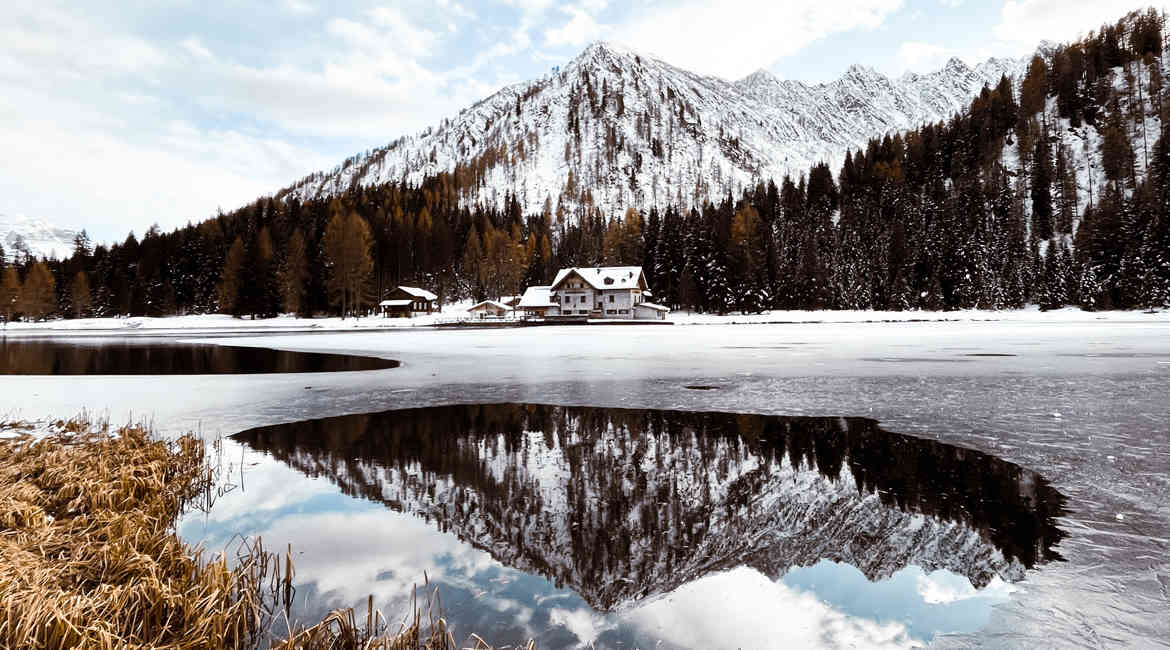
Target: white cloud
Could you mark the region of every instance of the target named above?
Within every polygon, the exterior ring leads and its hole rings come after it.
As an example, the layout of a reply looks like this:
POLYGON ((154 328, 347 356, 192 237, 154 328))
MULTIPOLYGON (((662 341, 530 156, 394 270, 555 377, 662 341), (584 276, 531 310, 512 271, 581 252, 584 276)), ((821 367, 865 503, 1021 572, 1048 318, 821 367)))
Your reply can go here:
POLYGON ((265 138, 233 130, 207 130, 179 121, 145 135, 141 142, 122 135, 123 128, 107 117, 98 118, 111 126, 104 129, 89 121, 72 123, 77 114, 34 120, 24 115, 21 121, 0 120, 0 141, 5 142, 5 158, 22 162, 7 168, 0 182, 0 194, 16 205, 27 206, 28 212, 89 229, 97 235, 120 239, 130 228, 140 233, 156 221, 166 229, 210 217, 218 206, 233 208, 270 192, 311 171, 333 162, 328 158, 275 138, 265 138), (59 192, 43 192, 40 188, 61 188, 59 192), (76 215, 97 218, 96 222, 79 219, 76 215), (69 215, 67 222, 58 215, 69 215))
POLYGON ((441 8, 442 12, 446 15, 454 18, 472 20, 477 17, 476 13, 466 7, 461 3, 456 0, 437 0, 436 5, 441 8))
POLYGON ((897 58, 899 72, 905 71, 924 72, 939 69, 954 53, 947 47, 931 43, 913 41, 902 43, 899 48, 897 58))
POLYGON ((545 45, 556 46, 566 45, 575 46, 580 46, 597 39, 606 31, 605 27, 597 23, 590 14, 582 8, 565 8, 563 12, 570 16, 569 20, 559 27, 546 30, 545 35, 545 45))
POLYGON ((304 0, 282 0, 282 4, 286 11, 295 15, 305 15, 314 13, 318 10, 314 5, 304 0))
MULTIPOLYGON (((780 582, 774 582, 755 569, 742 567, 710 575, 682 586, 666 596, 634 610, 622 617, 651 634, 657 635, 676 645, 690 647, 797 647, 818 648, 827 647, 903 648, 921 645, 910 637, 905 626, 899 623, 882 623, 848 615, 817 599, 815 595, 795 590, 780 582)), ((578 619, 573 625, 584 632, 601 626, 590 627, 578 619)), ((582 638, 584 644, 592 640, 582 638)))
POLYGON ((712 1, 696 2, 668 8, 660 7, 640 11, 633 20, 616 29, 616 40, 656 55, 673 64, 686 69, 730 79, 739 78, 797 52, 809 44, 832 34, 879 27, 887 16, 902 7, 902 0, 795 0, 784 2, 769 0, 748 0, 734 3, 712 1))
POLYGON ((993 577, 988 585, 977 590, 967 578, 944 570, 937 570, 929 574, 923 573, 916 579, 917 591, 926 604, 945 604, 977 598, 1002 602, 1010 599, 1010 595, 1019 589, 1004 581, 998 576, 993 577))
POLYGON ((432 523, 405 514, 381 510, 355 513, 335 512, 285 516, 275 521, 269 529, 257 533, 275 549, 291 543, 298 554, 295 566, 298 582, 315 583, 320 591, 331 595, 344 603, 355 603, 371 595, 381 604, 403 599, 421 581, 425 573, 431 581, 473 587, 468 578, 483 570, 502 566, 486 553, 462 542, 452 533, 437 534, 432 523))
POLYGON ((96 76, 134 76, 148 79, 169 60, 165 53, 153 44, 135 35, 108 31, 67 11, 32 3, 0 3, 0 78, 11 76, 42 82, 51 86, 62 80, 90 79, 96 76))
MULTIPOLYGON (((329 168, 354 151, 416 131, 499 88, 495 75, 476 69, 474 79, 432 69, 427 62, 445 46, 447 17, 433 29, 419 17, 391 7, 316 21, 311 38, 296 39, 289 50, 272 49, 270 58, 245 58, 253 50, 209 45, 203 36, 216 34, 207 26, 191 25, 192 32, 149 40, 135 33, 123 16, 86 15, 83 10, 7 2, 0 7, 0 131, 6 164, 0 183, 4 211, 41 215, 62 225, 88 228, 94 236, 121 239, 130 228, 140 233, 154 221, 168 228, 211 216, 217 207, 232 209, 278 189, 308 173, 329 168), (332 140, 363 143, 337 145, 332 140)), ((290 12, 309 8, 285 3, 290 12)))
POLYGON ((1098 0, 1007 0, 1000 11, 1000 21, 993 30, 994 37, 1007 47, 1012 47, 1016 54, 1023 54, 1033 51, 1041 39, 1061 42, 1073 40, 1106 23, 1113 23, 1129 11, 1149 7, 1149 0, 1116 0, 1112 2, 1102 2, 1098 0))
POLYGON ((205 47, 197 37, 191 36, 179 43, 186 51, 202 59, 213 59, 214 55, 205 47))

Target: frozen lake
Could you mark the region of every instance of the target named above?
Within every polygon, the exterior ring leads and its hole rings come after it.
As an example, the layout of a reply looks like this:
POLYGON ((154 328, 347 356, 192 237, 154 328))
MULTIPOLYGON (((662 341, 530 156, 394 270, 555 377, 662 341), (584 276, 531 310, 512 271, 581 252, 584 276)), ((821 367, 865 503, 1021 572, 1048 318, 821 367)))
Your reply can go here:
MULTIPOLYGON (((407 331, 230 338, 228 345, 372 356, 402 361, 402 367, 376 371, 303 374, 152 376, 0 376, 0 417, 67 417, 84 408, 119 420, 150 418, 165 432, 195 429, 210 437, 266 426, 354 414, 453 404, 512 403, 868 419, 887 431, 972 451, 1033 473, 1067 499, 1056 524, 1063 536, 1053 549, 1063 558, 975 587, 964 571, 909 563, 890 574, 873 574, 831 557, 788 572, 780 579, 747 564, 727 564, 656 597, 620 603, 615 614, 590 602, 591 594, 495 559, 414 510, 348 494, 334 475, 285 461, 271 449, 230 442, 224 454, 243 469, 240 488, 225 496, 209 516, 186 520, 184 533, 218 540, 226 521, 263 535, 267 546, 295 545, 299 577, 314 578, 301 592, 321 601, 373 594, 387 604, 419 580, 418 567, 451 580, 451 602, 477 631, 560 629, 557 646, 630 639, 631 626, 669 646, 762 646, 786 638, 797 644, 906 646, 927 639, 940 646, 1158 645, 1170 635, 1170 461, 1170 323, 1094 321, 1089 313, 1082 322, 921 323, 572 328, 460 331, 407 331), (974 613, 949 619, 938 614, 940 605, 970 607, 974 613), (500 604, 488 612, 475 601, 500 604), (879 612, 878 602, 901 603, 879 612)), ((878 528, 877 541, 897 541, 878 528)))

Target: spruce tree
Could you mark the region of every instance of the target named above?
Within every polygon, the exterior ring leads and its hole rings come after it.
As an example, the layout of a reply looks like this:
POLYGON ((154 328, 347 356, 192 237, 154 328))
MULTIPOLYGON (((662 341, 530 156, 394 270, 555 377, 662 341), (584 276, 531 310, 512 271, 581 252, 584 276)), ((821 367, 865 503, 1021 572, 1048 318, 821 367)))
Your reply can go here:
POLYGON ((92 297, 88 274, 83 270, 79 270, 73 278, 71 290, 72 304, 72 314, 74 318, 79 318, 88 313, 92 305, 92 297))
POLYGON ((306 282, 309 275, 308 260, 305 240, 300 227, 293 231, 287 247, 284 263, 279 275, 280 291, 285 311, 297 315, 305 315, 307 305, 304 299, 306 292, 306 282))
POLYGON ((238 317, 243 315, 242 303, 240 299, 243 281, 242 273, 246 262, 244 245, 242 239, 237 236, 227 254, 220 278, 218 293, 218 305, 220 311, 238 317))
POLYGON ((1031 172, 1032 228, 1032 238, 1039 240, 1045 240, 1053 237, 1052 162, 1047 132, 1036 140, 1031 172))

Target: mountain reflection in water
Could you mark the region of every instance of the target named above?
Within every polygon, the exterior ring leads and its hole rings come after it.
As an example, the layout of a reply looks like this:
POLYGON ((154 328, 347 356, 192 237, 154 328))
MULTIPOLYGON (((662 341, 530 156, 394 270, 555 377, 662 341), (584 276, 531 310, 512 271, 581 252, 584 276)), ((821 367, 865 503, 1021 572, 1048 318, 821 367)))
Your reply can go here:
POLYGON ((234 437, 309 476, 328 478, 345 492, 419 517, 487 552, 506 566, 545 577, 578 593, 592 608, 609 612, 664 593, 713 573, 747 566, 776 581, 795 567, 812 567, 825 560, 854 566, 870 581, 884 580, 909 565, 929 571, 947 569, 981 588, 997 577, 1008 582, 1021 579, 1026 569, 1060 557, 1053 548, 1063 536, 1055 522, 1065 499, 1036 473, 983 453, 882 430, 874 421, 857 418, 817 418, 512 404, 437 406, 321 419, 246 430, 234 437))

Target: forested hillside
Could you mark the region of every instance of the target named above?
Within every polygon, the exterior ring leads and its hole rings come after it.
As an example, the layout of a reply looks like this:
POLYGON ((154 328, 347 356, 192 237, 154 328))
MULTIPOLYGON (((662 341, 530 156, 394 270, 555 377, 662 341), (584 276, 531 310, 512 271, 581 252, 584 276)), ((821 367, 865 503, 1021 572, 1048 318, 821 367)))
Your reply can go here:
POLYGON ((1020 79, 1002 78, 949 120, 877 139, 846 157, 839 170, 820 163, 801 176, 759 181, 736 194, 709 196, 697 206, 665 198, 612 213, 585 201, 567 210, 547 199, 536 213, 524 211, 522 198, 508 191, 498 206, 467 203, 467 191, 484 180, 473 174, 440 172, 420 180, 349 186, 328 197, 303 198, 290 191, 168 234, 154 229, 117 245, 92 247, 79 235, 75 253, 67 261, 20 259, 0 276, 0 304, 6 317, 223 312, 267 317, 282 311, 360 313, 398 283, 429 287, 444 300, 518 293, 525 285, 548 282, 559 266, 636 263, 645 267, 657 300, 673 307, 719 312, 788 308, 819 309, 946 309, 1078 305, 1088 309, 1170 307, 1170 145, 1164 125, 1170 97, 1164 82, 1165 19, 1151 9, 1098 29, 1078 42, 1043 49, 1020 79))

